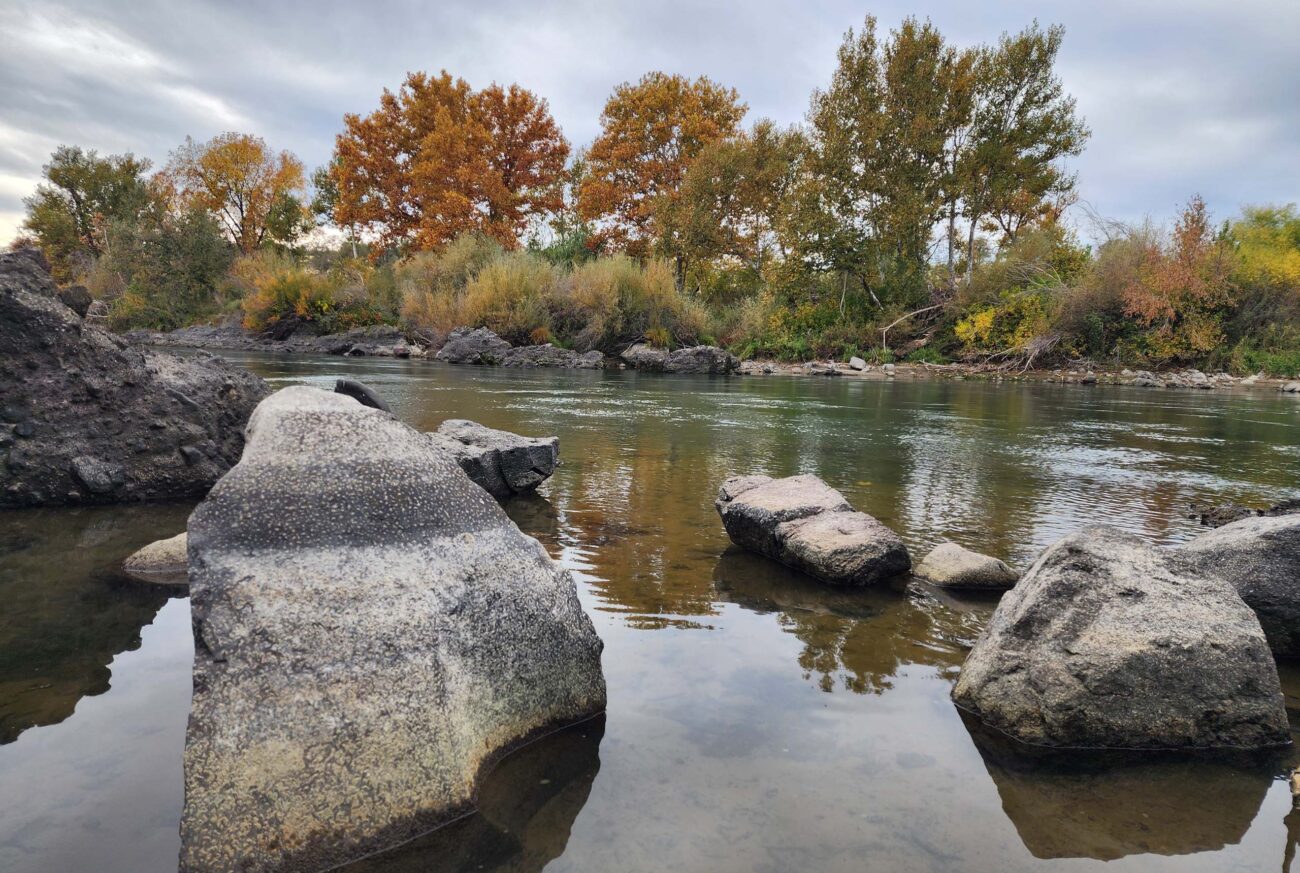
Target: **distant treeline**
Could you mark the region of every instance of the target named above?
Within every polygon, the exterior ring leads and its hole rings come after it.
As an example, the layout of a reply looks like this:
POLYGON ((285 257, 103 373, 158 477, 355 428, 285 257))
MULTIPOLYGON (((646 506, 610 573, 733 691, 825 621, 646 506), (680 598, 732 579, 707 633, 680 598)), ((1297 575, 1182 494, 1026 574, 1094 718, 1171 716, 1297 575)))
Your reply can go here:
POLYGON ((28 208, 25 234, 14 245, 40 245, 63 283, 83 283, 107 305, 114 326, 166 328, 237 314, 250 329, 330 331, 385 321, 433 335, 461 325, 488 326, 512 340, 612 350, 639 339, 662 345, 718 342, 745 356, 995 361, 1014 367, 1086 359, 1100 364, 1191 365, 1293 375, 1300 369, 1300 217, 1293 206, 1248 208, 1236 220, 1216 224, 1195 196, 1170 228, 1097 223, 1098 246, 1083 246, 1062 220, 1077 194, 1066 160, 1081 153, 1090 134, 1054 70, 1064 31, 1036 24, 977 48, 953 47, 930 23, 909 19, 882 37, 873 18, 844 36, 832 81, 812 95, 805 124, 783 128, 765 119, 743 126, 747 108, 734 88, 656 71, 615 88, 602 111, 600 135, 573 151, 542 98, 518 85, 475 88, 449 74, 412 73, 368 115, 345 115, 331 161, 308 176, 300 160, 248 134, 226 133, 202 144, 187 140, 158 172, 130 154, 105 157, 73 146, 57 149, 28 208), (317 226, 328 226, 343 245, 323 250, 317 226))

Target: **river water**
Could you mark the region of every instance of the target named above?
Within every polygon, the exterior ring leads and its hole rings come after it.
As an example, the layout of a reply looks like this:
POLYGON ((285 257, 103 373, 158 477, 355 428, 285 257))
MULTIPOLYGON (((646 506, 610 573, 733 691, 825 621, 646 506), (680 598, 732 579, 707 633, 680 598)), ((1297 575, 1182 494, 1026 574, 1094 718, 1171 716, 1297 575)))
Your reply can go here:
MULTIPOLYGON (((831 591, 767 561, 731 550, 711 503, 728 474, 814 472, 903 536, 916 559, 945 537, 1024 567, 1043 546, 1088 523, 1112 523, 1159 543, 1175 543, 1198 532, 1185 507, 1193 500, 1268 502, 1300 490, 1300 402, 1278 395, 1073 386, 819 379, 667 377, 632 373, 511 371, 372 359, 231 356, 276 383, 305 382, 329 387, 338 375, 363 379, 389 400, 397 417, 425 431, 454 416, 528 434, 559 434, 562 466, 536 497, 509 502, 510 516, 569 569, 604 642, 608 715, 540 742, 507 759, 483 786, 480 813, 379 858, 355 864, 352 871, 933 871, 956 873, 1051 870, 1246 871, 1282 869, 1300 832, 1286 780, 1293 754, 1251 765, 1157 760, 1106 769, 1057 767, 1011 757, 978 743, 947 698, 962 661, 997 601, 944 595, 912 581, 865 592, 831 591)), ((192 647, 187 601, 124 581, 116 567, 136 547, 183 530, 189 505, 19 512, 0 515, 0 871, 174 871, 192 647)), ((1282 668, 1294 723, 1300 724, 1300 670, 1282 668)))

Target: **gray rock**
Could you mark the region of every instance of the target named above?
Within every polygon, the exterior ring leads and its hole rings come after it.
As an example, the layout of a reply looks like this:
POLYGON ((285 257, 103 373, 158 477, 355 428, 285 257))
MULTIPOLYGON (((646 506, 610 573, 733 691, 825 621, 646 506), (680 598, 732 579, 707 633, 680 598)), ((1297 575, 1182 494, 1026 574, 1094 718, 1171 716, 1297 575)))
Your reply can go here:
POLYGON ((1165 383, 1149 371, 1137 371, 1133 376, 1130 384, 1136 387, 1164 387, 1165 383))
POLYGON ((941 587, 992 590, 1003 590, 1013 587, 1020 576, 1001 560, 971 551, 955 543, 945 542, 934 548, 913 570, 914 575, 934 585, 941 587))
POLYGON ((1300 514, 1300 498, 1287 498, 1264 509, 1251 508, 1235 502, 1213 505, 1191 504, 1189 517, 1198 519, 1201 525, 1213 528, 1217 528, 1245 518, 1262 516, 1271 517, 1300 514))
POLYGON ((656 372, 661 372, 665 371, 669 353, 666 349, 655 348, 643 343, 638 343, 630 346, 621 353, 619 357, 630 367, 635 369, 656 372))
POLYGON ((155 584, 179 587, 188 585, 187 533, 183 532, 175 536, 146 545, 127 558, 122 567, 126 574, 138 580, 155 584))
POLYGON ((581 721, 605 708, 600 641, 578 601, 574 582, 427 438, 390 416, 338 394, 294 385, 260 403, 249 424, 244 457, 194 511, 189 524, 191 604, 195 634, 194 694, 185 747, 185 802, 181 824, 181 871, 315 871, 331 868, 413 837, 468 811, 482 773, 506 750, 555 727, 581 721))
POLYGON ((1198 571, 1187 555, 1150 546, 1138 538, 1108 527, 1092 527, 1050 546, 1000 604, 966 661, 953 692, 954 702, 989 726, 1025 743, 1059 748, 1168 749, 1263 748, 1288 744, 1289 732, 1277 671, 1257 619, 1226 582, 1198 571))
POLYGON ((465 328, 457 328, 449 334, 445 343, 435 356, 435 360, 457 364, 494 365, 502 363, 505 354, 511 347, 510 343, 502 339, 489 329, 480 327, 475 329, 465 328))
POLYGON ((500 364, 506 367, 531 368, 598 369, 602 367, 604 362, 604 354, 596 350, 580 353, 557 347, 549 343, 542 345, 513 347, 504 352, 500 359, 500 364))
POLYGON ((350 356, 372 356, 406 358, 411 356, 411 348, 407 343, 403 332, 391 325, 373 325, 336 334, 327 335, 308 340, 308 350, 324 354, 350 356))
POLYGON ((1279 387, 1279 391, 1286 393, 1300 393, 1300 381, 1292 381, 1286 383, 1279 387))
POLYGON ((391 412, 387 403, 371 388, 355 380, 345 378, 336 380, 334 392, 351 397, 363 405, 386 412, 391 412))
POLYGON ((487 427, 472 421, 453 419, 444 422, 430 437, 443 450, 449 453, 471 480, 499 499, 531 491, 552 475, 558 463, 558 437, 533 438, 487 427))
POLYGON ((811 474, 777 479, 764 476, 731 477, 721 485, 715 507, 732 542, 834 585, 868 585, 910 570, 911 562, 905 546, 896 534, 867 514, 854 511, 842 495, 811 474))
POLYGON ((865 360, 856 356, 854 356, 849 359, 848 366, 852 369, 861 372, 866 371, 868 366, 865 360))
POLYGON ((1182 546, 1180 550, 1193 559, 1200 570, 1215 575, 1233 586, 1242 599, 1256 614, 1271 648, 1276 654, 1289 657, 1300 657, 1300 515, 1292 514, 1269 517, 1253 517, 1235 521, 1203 534, 1182 546))
POLYGON ((738 371, 741 363, 735 356, 717 347, 702 345, 669 351, 640 343, 628 347, 620 356, 627 365, 639 370, 683 374, 729 374, 738 371))
POLYGON ((74 285, 58 289, 58 299, 84 319, 89 311, 93 301, 92 297, 88 289, 81 285, 74 285))
POLYGON ((238 458, 243 445, 243 427, 252 408, 267 391, 264 381, 209 355, 183 359, 134 346, 89 324, 63 303, 38 257, 19 252, 0 255, 0 507, 191 499, 201 496, 238 458))

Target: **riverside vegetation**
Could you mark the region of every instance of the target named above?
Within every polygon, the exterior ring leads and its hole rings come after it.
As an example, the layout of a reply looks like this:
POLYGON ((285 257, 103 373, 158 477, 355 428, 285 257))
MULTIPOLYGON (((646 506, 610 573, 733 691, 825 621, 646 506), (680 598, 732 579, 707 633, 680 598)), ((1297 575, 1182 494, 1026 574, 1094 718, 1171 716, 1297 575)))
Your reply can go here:
POLYGON ((871 18, 845 36, 831 82, 813 94, 805 123, 785 129, 765 119, 743 126, 747 108, 734 90, 709 80, 655 72, 613 89, 594 142, 573 151, 542 98, 517 85, 475 88, 449 74, 412 73, 368 115, 346 114, 331 161, 308 176, 301 161, 249 134, 227 133, 202 144, 187 140, 157 173, 141 158, 62 146, 53 154, 15 246, 40 246, 62 284, 86 286, 113 327, 163 330, 226 319, 274 336, 390 324, 433 346, 456 326, 487 327, 509 341, 615 353, 640 340, 661 347, 720 344, 743 358, 964 361, 1008 366, 1187 366, 1283 376, 1300 374, 1300 216, 1294 205, 1254 205, 1222 222, 1194 195, 1169 227, 1095 221, 1088 245, 1070 225, 1077 181, 1064 162, 1081 153, 1091 134, 1054 70, 1064 31, 1035 24, 992 45, 954 47, 930 23, 909 19, 886 35, 871 18), (329 226, 335 242, 325 247, 313 224, 329 226))

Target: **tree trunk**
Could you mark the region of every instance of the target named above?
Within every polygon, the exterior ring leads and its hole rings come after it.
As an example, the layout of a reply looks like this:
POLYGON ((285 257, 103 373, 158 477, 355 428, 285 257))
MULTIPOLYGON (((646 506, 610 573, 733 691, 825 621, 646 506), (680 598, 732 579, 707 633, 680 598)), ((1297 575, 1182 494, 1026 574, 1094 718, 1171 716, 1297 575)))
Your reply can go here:
POLYGON ((947 251, 948 271, 950 288, 955 288, 956 284, 955 257, 955 238, 956 204, 954 200, 949 206, 947 245, 947 251))
POLYGON ((680 294, 684 292, 687 267, 687 260, 685 256, 678 253, 675 257, 675 286, 678 293, 680 294))

